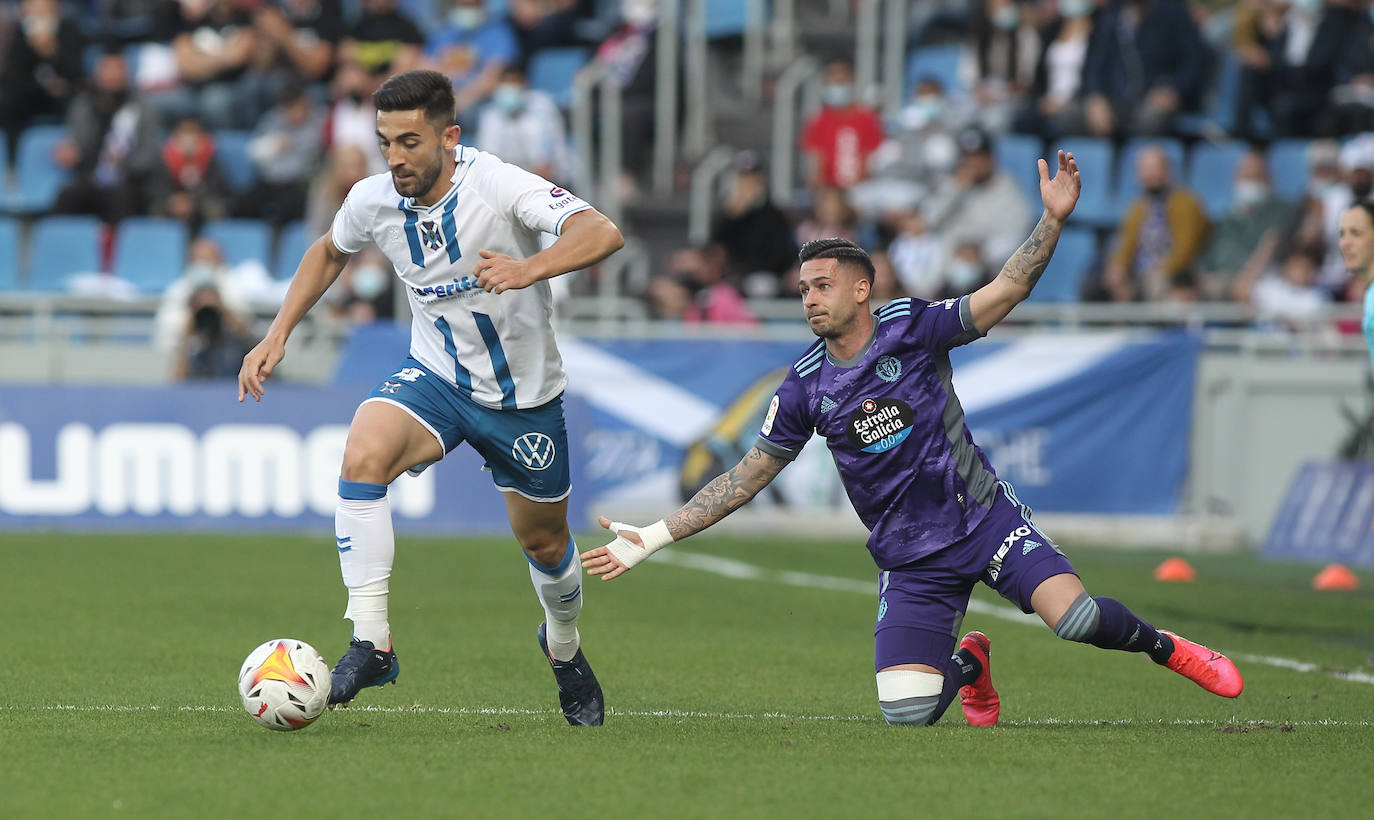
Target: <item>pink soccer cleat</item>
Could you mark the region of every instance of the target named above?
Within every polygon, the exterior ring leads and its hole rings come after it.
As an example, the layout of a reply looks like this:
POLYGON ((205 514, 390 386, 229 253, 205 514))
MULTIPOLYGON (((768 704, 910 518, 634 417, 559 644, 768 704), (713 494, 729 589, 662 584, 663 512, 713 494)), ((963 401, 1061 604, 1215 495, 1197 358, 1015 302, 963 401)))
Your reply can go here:
POLYGON ((1235 665, 1223 655, 1166 630, 1158 630, 1163 634, 1168 635, 1174 643, 1174 650, 1166 664, 1168 668, 1190 679, 1209 692, 1225 697, 1235 698, 1243 691, 1243 679, 1235 665))
POLYGON ((969 724, 975 726, 996 726, 1000 713, 1000 699, 991 681, 990 666, 990 640, 985 634, 978 631, 971 631, 961 640, 960 648, 967 650, 980 662, 982 668, 980 674, 974 682, 961 688, 960 693, 963 711, 969 724))

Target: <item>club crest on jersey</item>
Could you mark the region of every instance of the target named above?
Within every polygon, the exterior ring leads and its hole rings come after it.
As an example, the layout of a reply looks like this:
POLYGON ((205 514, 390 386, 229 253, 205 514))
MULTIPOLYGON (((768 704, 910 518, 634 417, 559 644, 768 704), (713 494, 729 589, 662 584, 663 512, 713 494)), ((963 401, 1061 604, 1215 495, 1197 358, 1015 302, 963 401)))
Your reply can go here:
POLYGON ((425 247, 431 250, 438 250, 443 247, 444 242, 438 226, 433 220, 425 220, 419 223, 419 232, 421 240, 425 247))
POLYGON ((556 448, 551 438, 543 433, 535 432, 527 432, 516 439, 512 447, 512 453, 528 470, 539 471, 546 469, 554 463, 556 448))
POLYGON ((869 398, 862 402, 859 410, 853 413, 847 421, 847 434, 850 442, 864 452, 879 453, 892 449, 904 441, 911 433, 914 416, 912 408, 900 400, 888 398, 875 399, 869 398))
POLYGON ((902 371, 902 366, 900 361, 894 357, 885 355, 880 357, 876 364, 875 369, 876 374, 883 380, 887 382, 895 382, 900 378, 902 371))

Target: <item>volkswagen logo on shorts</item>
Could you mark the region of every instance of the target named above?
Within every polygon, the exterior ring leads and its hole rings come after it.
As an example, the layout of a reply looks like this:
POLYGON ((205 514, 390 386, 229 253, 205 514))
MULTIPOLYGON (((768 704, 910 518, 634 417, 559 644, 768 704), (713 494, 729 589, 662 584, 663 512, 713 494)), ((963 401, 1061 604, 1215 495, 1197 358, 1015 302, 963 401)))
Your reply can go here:
POLYGON ((528 432, 518 437, 515 441, 512 448, 513 455, 530 470, 541 471, 551 466, 555 458, 556 450, 552 439, 543 433, 535 432, 528 432))

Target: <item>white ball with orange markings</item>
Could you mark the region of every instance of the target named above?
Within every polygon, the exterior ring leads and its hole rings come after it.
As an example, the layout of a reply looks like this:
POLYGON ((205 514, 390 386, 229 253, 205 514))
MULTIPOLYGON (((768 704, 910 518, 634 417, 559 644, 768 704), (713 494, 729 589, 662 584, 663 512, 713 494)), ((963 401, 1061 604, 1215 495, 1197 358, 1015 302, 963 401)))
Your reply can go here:
POLYGON ((282 638, 268 641, 251 652, 242 665, 238 682, 242 702, 250 717, 267 728, 284 731, 301 729, 313 722, 325 709, 330 693, 330 668, 320 653, 307 643, 296 639, 282 638))

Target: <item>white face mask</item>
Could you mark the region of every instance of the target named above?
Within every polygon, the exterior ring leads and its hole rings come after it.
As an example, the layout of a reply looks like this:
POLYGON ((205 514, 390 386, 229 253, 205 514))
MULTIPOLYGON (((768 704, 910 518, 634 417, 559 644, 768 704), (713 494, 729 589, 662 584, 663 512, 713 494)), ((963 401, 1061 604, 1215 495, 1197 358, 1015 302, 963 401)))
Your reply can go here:
POLYGON ((1019 12, 1015 5, 1001 7, 994 14, 992 20, 993 24, 998 28, 1004 30, 1012 30, 1016 28, 1019 22, 1020 18, 1019 12))
POLYGON ((822 100, 825 105, 832 107, 845 107, 851 104, 854 98, 853 86, 849 84, 827 84, 822 90, 822 100))
POLYGON ((657 20, 658 12, 656 0, 624 0, 621 5, 621 17, 627 23, 636 27, 645 27, 653 24, 657 20))
POLYGON ((387 273, 378 265, 362 265, 353 272, 350 282, 353 294, 358 298, 364 301, 371 301, 380 295, 385 290, 387 283, 387 273))
POLYGON ((1092 12, 1092 4, 1090 0, 1059 0, 1058 7, 1060 15, 1065 18, 1074 18, 1087 16, 1092 12))
POLYGON ((1244 180, 1234 183, 1234 203, 1240 207, 1251 207, 1264 201, 1269 196, 1269 187, 1263 182, 1252 180, 1244 180))
POLYGON ((1298 10, 1309 14, 1320 9, 1322 5, 1322 0, 1293 0, 1293 7, 1298 10))
POLYGON ((971 289, 980 282, 982 275, 978 265, 973 262, 965 260, 955 260, 949 266, 946 276, 947 281, 951 288, 962 291, 971 289))
POLYGON ((448 13, 448 21, 454 26, 466 31, 472 30, 484 23, 486 18, 486 12, 483 8, 470 6, 457 6, 450 9, 448 13))
POLYGON ((492 95, 492 102, 502 110, 509 114, 514 114, 521 110, 524 104, 525 94, 523 87, 510 83, 502 83, 497 86, 492 95))
POLYGON ((194 261, 189 263, 184 273, 184 277, 195 285, 214 285, 215 277, 219 270, 219 266, 209 262, 201 261, 194 261))

